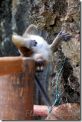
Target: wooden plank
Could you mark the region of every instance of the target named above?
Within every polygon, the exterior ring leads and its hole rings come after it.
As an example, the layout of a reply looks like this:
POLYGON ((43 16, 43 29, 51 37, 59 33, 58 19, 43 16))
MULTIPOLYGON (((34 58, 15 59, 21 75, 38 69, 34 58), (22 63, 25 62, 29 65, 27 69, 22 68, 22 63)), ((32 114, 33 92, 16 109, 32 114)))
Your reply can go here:
MULTIPOLYGON (((0 67, 2 64, 2 68, 5 67, 9 69, 5 69, 5 74, 11 72, 12 74, 0 76, 0 119, 3 120, 32 120, 33 118, 33 113, 34 93, 34 82, 35 66, 35 61, 30 58, 13 57, 5 57, 0 59, 0 67), (17 64, 18 65, 13 65, 13 63, 17 64), (17 67, 18 68, 20 69, 18 71, 17 67), (22 71, 20 74, 19 71, 22 71), (7 67, 7 63, 8 61, 8 65, 7 67), (18 67, 20 67, 21 65, 21 68, 18 67), (8 72, 6 71, 9 70, 8 72), (17 72, 15 73, 12 72, 17 72)), ((4 70, 3 69, 3 73, 0 74, 4 74, 4 70)), ((0 72, 2 71, 1 69, 0 72)))
POLYGON ((0 60, 0 76, 9 74, 14 73, 22 72, 24 69, 23 70, 24 66, 23 68, 23 62, 28 59, 31 59, 29 58, 18 56, 16 57, 1 57, 0 60))

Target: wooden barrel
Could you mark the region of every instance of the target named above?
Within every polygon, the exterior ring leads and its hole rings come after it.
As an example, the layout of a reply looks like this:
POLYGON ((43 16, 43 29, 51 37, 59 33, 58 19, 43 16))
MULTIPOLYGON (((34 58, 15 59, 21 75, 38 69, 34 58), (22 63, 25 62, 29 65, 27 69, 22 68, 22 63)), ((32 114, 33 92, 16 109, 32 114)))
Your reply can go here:
POLYGON ((33 60, 31 58, 15 57, 6 57, 4 58, 0 58, 0 120, 32 120, 33 118, 33 102, 34 82, 35 64, 33 60))

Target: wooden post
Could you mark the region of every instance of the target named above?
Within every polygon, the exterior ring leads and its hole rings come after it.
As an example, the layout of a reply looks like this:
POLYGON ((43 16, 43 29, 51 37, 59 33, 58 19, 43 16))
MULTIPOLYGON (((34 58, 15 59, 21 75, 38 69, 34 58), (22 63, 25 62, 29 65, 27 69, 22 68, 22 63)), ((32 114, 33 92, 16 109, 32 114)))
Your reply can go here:
POLYGON ((34 82, 35 64, 33 60, 31 58, 15 57, 6 57, 4 58, 0 58, 0 120, 32 120, 33 118, 33 102, 34 82), (12 74, 9 74, 10 73, 12 74))

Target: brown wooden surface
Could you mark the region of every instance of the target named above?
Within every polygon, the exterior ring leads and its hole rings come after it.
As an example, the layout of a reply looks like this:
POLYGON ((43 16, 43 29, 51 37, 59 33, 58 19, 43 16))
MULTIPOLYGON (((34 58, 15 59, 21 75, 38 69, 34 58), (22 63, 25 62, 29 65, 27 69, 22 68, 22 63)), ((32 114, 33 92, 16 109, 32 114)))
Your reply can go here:
POLYGON ((16 57, 12 58, 8 57, 6 58, 0 58, 0 67, 2 66, 3 69, 4 66, 4 69, 0 70, 0 75, 2 74, 2 75, 4 76, 0 76, 0 115, 0 120, 31 120, 33 119, 32 114, 33 116, 33 100, 34 84, 34 78, 35 64, 33 60, 29 58, 23 58, 24 60, 21 59, 21 57, 16 57), (8 72, 12 72, 13 74, 7 75, 3 75, 3 74, 10 73, 8 72), (13 72, 15 71, 17 72, 22 71, 21 73, 14 73, 13 72), (20 58, 20 62, 19 60, 20 58), (1 72, 2 71, 3 71, 2 73, 1 72), (5 71, 5 73, 3 72, 5 71), (22 69, 23 67, 23 70, 22 69))
POLYGON ((26 58, 20 57, 1 57, 0 60, 0 76, 12 73, 22 72, 23 70, 23 63, 25 59, 26 58))

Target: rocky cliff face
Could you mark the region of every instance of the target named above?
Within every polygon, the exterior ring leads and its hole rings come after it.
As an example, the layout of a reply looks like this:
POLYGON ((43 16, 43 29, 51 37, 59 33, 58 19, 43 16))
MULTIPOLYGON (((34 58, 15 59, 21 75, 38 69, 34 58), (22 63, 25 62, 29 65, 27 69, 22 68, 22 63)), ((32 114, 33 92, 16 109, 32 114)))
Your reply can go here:
POLYGON ((62 71, 61 76, 58 83, 59 85, 59 91, 63 90, 62 101, 63 102, 76 102, 80 101, 80 1, 78 0, 31 0, 4 0, 0 2, 0 54, 1 56, 10 55, 19 55, 19 54, 16 48, 11 42, 11 36, 13 32, 15 32, 21 35, 22 35, 25 30, 29 24, 35 24, 39 27, 40 31, 40 35, 44 37, 48 42, 49 43, 51 43, 55 37, 59 32, 61 29, 65 31, 65 32, 69 32, 72 36, 71 40, 68 42, 62 42, 61 47, 54 55, 53 53, 53 66, 54 68, 52 74, 53 77, 50 77, 50 88, 52 87, 52 83, 51 81, 53 81, 53 90, 54 96, 51 92, 51 99, 53 95, 53 99, 55 96, 56 84, 56 80, 57 80, 55 76, 59 71, 59 69, 61 69, 63 59, 66 58, 66 60, 62 71), (61 64, 60 67, 56 67, 60 64, 61 64), (60 62, 59 60, 60 58, 60 62))

